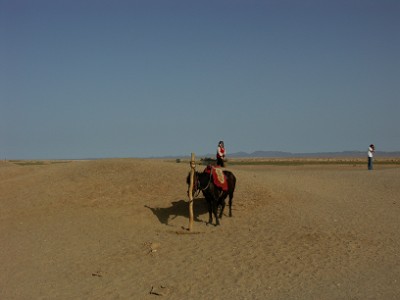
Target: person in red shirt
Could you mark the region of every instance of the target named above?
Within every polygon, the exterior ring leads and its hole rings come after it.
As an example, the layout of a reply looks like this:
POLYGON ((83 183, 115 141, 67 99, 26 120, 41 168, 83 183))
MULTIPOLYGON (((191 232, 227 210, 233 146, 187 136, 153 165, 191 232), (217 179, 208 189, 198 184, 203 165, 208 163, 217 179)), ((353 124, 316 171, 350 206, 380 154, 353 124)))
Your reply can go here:
POLYGON ((217 160, 217 165, 223 167, 225 166, 224 161, 225 161, 226 151, 224 146, 224 142, 222 141, 221 140, 218 144, 217 151, 217 156, 216 154, 217 160))

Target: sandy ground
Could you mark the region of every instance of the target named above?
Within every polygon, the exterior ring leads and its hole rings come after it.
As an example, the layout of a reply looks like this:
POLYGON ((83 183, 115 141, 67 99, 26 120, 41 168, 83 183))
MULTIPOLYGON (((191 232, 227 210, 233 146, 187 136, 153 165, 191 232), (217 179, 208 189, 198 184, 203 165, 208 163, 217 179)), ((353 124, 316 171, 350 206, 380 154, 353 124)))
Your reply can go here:
POLYGON ((224 216, 219 227, 207 226, 208 214, 202 196, 194 201, 195 220, 193 233, 188 233, 188 209, 185 180, 189 170, 188 164, 156 160, 125 159, 119 160, 76 161, 65 163, 25 166, 16 165, 9 162, 0 162, 0 299, 290 299, 400 299, 400 166, 376 166, 373 172, 366 171, 366 166, 227 166, 238 178, 232 218, 224 216))

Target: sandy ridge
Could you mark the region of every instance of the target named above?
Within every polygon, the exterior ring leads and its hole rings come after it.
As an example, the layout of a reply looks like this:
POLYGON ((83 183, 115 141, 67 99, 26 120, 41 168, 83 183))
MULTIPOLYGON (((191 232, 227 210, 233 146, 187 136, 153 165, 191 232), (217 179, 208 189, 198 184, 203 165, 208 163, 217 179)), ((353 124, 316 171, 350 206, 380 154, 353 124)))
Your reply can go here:
POLYGON ((189 234, 184 230, 188 226, 185 178, 189 170, 189 165, 160 160, 122 159, 118 160, 76 161, 70 163, 22 166, 2 162, 0 166, 0 298, 5 299, 148 299, 159 296, 171 299, 381 299, 398 299, 400 295, 399 223, 400 203, 400 171, 399 167, 381 166, 371 173, 358 166, 303 166, 287 167, 265 166, 233 166, 229 168, 237 176, 238 184, 234 200, 233 218, 223 217, 220 227, 206 226, 207 213, 203 198, 195 199, 195 234, 189 234))

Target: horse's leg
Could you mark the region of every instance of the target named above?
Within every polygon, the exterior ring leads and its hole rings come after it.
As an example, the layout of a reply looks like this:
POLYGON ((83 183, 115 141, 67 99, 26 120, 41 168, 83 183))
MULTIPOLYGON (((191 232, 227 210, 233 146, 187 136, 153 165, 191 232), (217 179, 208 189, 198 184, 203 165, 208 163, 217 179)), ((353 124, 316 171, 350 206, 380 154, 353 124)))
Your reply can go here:
POLYGON ((229 196, 229 217, 232 217, 232 205, 233 193, 230 193, 229 196))
POLYGON ((225 199, 224 199, 220 201, 221 209, 219 216, 219 218, 222 218, 224 209, 226 204, 225 203, 225 199))
POLYGON ((221 225, 220 224, 218 216, 218 201, 214 199, 213 202, 213 212, 216 220, 216 224, 215 226, 221 225))
POLYGON ((209 198, 205 199, 207 200, 208 207, 209 217, 209 221, 207 225, 210 224, 212 224, 213 220, 212 215, 212 203, 213 201, 209 198))
POLYGON ((214 187, 212 195, 213 196, 212 201, 213 199, 213 210, 214 216, 216 220, 216 226, 220 225, 219 219, 218 216, 218 209, 221 202, 219 201, 223 198, 220 197, 223 196, 220 190, 219 190, 214 187))
POLYGON ((229 217, 232 217, 232 205, 233 199, 236 183, 236 178, 231 172, 230 174, 228 183, 229 189, 229 217))
POLYGON ((222 218, 224 209, 226 205, 226 201, 225 201, 227 197, 228 194, 225 192, 224 191, 221 195, 221 196, 218 201, 219 201, 219 205, 221 205, 221 210, 219 216, 219 218, 222 218))

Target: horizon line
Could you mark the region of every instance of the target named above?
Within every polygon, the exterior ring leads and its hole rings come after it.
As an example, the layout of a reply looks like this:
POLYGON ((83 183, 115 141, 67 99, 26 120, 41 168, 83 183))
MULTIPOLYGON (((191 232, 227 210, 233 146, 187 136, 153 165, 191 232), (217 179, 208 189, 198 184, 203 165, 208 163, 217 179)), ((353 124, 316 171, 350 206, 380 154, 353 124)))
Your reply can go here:
MULTIPOLYGON (((367 152, 368 151, 354 150, 335 151, 319 152, 293 152, 274 150, 258 150, 251 152, 241 151, 233 152, 227 157, 238 158, 247 158, 256 157, 251 155, 262 154, 266 156, 258 156, 258 157, 273 158, 280 158, 278 157, 286 158, 298 156, 323 156, 323 155, 331 157, 340 156, 347 154, 351 154, 359 156, 367 152)), ((174 159, 190 157, 190 154, 183 155, 162 155, 140 156, 109 156, 93 157, 71 158, 25 158, 5 158, 1 161, 26 160, 43 160, 41 161, 50 160, 62 161, 65 160, 90 160, 113 159, 161 159, 174 158, 174 159)), ((394 155, 395 156, 400 156, 400 150, 396 150, 394 151, 376 151, 377 154, 383 154, 386 156, 394 155)), ((204 158, 214 157, 214 154, 208 153, 206 154, 200 154, 196 156, 204 158)))

